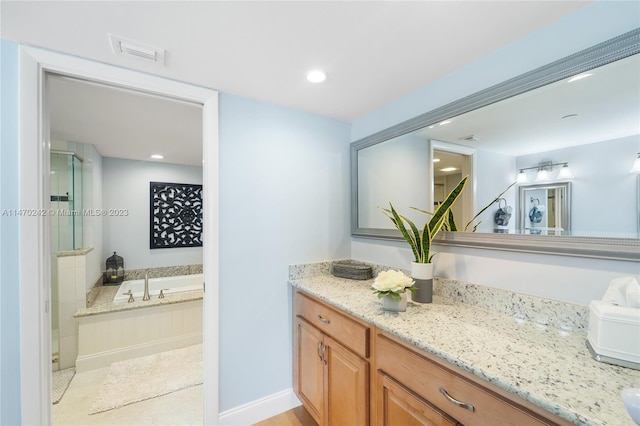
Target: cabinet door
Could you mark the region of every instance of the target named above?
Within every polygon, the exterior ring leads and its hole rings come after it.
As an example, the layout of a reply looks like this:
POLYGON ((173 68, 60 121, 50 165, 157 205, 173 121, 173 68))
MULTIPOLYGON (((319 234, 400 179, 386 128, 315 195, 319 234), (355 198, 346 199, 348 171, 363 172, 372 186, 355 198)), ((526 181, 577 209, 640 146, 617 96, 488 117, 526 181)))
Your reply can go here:
POLYGON ((398 383, 383 373, 378 372, 377 383, 377 426, 456 426, 458 423, 444 414, 416 395, 408 389, 398 383))
POLYGON ((323 378, 324 364, 321 359, 321 353, 323 342, 323 337, 322 333, 301 319, 296 319, 297 345, 297 364, 298 373, 297 377, 298 381, 297 386, 299 396, 308 412, 312 415, 318 424, 322 423, 324 412, 324 399, 323 390, 324 382, 323 378))
POLYGON ((325 373, 325 388, 327 393, 325 425, 344 426, 369 426, 369 363, 353 353, 326 335, 324 339, 327 349, 324 357, 327 362, 325 373))

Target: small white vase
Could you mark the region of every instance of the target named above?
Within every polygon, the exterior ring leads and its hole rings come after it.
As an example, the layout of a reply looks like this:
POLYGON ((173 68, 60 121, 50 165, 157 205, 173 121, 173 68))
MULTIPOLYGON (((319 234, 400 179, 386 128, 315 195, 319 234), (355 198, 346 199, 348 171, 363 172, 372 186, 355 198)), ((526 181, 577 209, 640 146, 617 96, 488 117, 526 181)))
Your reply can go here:
POLYGON ((432 303, 433 287, 433 263, 419 263, 412 261, 411 264, 411 277, 415 282, 413 287, 415 291, 412 295, 412 301, 420 303, 432 303))
POLYGON ((382 297, 382 305, 384 310, 395 312, 402 312, 406 311, 407 303, 407 296, 406 292, 400 294, 401 299, 402 300, 398 301, 389 295, 382 297))

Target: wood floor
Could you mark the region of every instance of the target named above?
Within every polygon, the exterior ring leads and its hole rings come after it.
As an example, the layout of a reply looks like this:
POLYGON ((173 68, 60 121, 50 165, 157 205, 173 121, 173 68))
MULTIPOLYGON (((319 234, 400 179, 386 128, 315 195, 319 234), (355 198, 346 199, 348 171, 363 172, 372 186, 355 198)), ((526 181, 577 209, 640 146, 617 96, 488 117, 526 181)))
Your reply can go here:
POLYGON ((302 405, 291 410, 285 412, 278 415, 262 421, 253 426, 317 426, 317 424, 311 416, 306 411, 302 405))

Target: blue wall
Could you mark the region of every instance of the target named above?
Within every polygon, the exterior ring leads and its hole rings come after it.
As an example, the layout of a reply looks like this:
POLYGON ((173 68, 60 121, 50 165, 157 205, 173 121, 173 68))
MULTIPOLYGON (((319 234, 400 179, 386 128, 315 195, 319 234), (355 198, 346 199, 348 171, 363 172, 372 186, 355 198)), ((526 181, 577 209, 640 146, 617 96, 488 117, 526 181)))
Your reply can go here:
POLYGON ((0 63, 1 72, 0 79, 0 206, 0 382, 0 425, 12 425, 20 423, 20 411, 19 304, 19 250, 18 217, 5 210, 19 209, 18 154, 19 150, 18 113, 18 45, 1 39, 0 52, 1 56, 0 63))
POLYGON ((223 93, 220 97, 219 123, 220 155, 220 406, 221 412, 289 388, 292 384, 291 315, 290 291, 287 281, 289 264, 303 263, 349 257, 349 147, 350 127, 347 123, 223 93))

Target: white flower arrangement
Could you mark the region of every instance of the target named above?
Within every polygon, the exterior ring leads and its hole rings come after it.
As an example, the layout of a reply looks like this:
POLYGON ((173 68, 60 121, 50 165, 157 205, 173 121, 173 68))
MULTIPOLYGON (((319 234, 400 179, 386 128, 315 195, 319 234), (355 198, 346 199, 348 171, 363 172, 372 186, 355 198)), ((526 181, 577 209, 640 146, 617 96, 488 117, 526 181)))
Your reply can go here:
POLYGON ((371 288, 373 289, 375 294, 377 294, 378 298, 382 298, 386 296, 391 296, 394 300, 399 301, 401 300, 401 294, 407 291, 415 292, 413 286, 415 282, 410 277, 406 276, 403 272, 395 270, 387 270, 379 273, 375 279, 374 283, 371 288))

